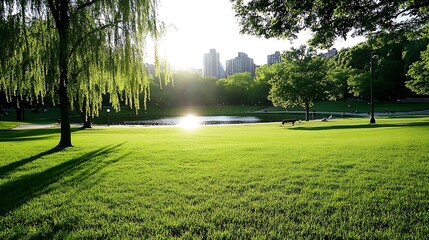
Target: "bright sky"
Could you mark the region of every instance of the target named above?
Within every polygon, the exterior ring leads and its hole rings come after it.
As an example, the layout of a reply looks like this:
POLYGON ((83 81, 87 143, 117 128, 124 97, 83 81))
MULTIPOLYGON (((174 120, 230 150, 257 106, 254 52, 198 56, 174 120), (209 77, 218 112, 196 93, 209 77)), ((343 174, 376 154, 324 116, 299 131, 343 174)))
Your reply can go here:
MULTIPOLYGON (((276 51, 280 51, 289 50, 292 46, 297 47, 306 43, 310 35, 309 33, 304 33, 300 34, 298 39, 293 41, 259 38, 247 35, 241 35, 239 32, 239 25, 229 0, 160 0, 159 17, 168 25, 167 34, 161 42, 161 49, 159 52, 161 56, 167 56, 168 60, 173 68, 202 68, 203 62, 203 54, 208 53, 211 48, 215 48, 220 54, 220 61, 225 67, 225 61, 233 58, 237 56, 238 52, 245 52, 249 57, 254 59, 255 64, 260 65, 266 64, 267 59, 267 55, 272 54, 276 51)), ((361 37, 356 39, 340 40, 333 46, 339 50, 342 48, 353 46, 365 39, 361 37)))

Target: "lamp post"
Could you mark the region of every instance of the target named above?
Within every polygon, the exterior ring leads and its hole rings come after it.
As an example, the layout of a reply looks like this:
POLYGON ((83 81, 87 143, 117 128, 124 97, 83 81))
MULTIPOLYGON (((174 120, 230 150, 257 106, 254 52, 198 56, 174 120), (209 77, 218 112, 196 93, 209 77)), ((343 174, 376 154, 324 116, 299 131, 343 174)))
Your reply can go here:
POLYGON ((374 65, 373 67, 374 58, 378 57, 376 56, 378 55, 372 55, 371 53, 370 64, 371 79, 370 86, 370 95, 371 109, 371 113, 370 124, 375 124, 376 122, 375 118, 374 117, 374 105, 373 90, 374 72, 374 65))
POLYGON ((107 109, 108 117, 108 125, 106 126, 110 126, 110 109, 107 109))

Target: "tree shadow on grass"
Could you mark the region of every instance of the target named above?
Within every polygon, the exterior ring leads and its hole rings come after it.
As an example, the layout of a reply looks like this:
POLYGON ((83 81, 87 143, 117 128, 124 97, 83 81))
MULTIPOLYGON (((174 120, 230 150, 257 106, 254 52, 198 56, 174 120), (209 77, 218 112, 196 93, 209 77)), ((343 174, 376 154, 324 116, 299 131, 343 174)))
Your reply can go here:
MULTIPOLYGON (((24 141, 39 140, 46 139, 58 136, 55 134, 59 134, 61 130, 58 128, 50 129, 52 128, 48 129, 36 129, 14 130, 6 130, 0 131, 0 142, 15 142, 24 141)), ((76 132, 81 130, 78 128, 73 128, 72 127, 71 132, 76 132)))
POLYGON ((301 126, 286 128, 284 129, 293 130, 330 130, 351 129, 365 129, 386 128, 403 127, 410 126, 421 127, 425 126, 427 127, 429 126, 429 122, 410 122, 408 123, 403 123, 381 124, 375 124, 373 125, 369 124, 365 124, 343 125, 337 125, 315 126, 301 126))
POLYGON ((108 161, 106 161, 99 157, 104 157, 122 145, 120 144, 115 146, 102 148, 92 151, 81 156, 62 163, 44 171, 23 177, 0 186, 0 216, 4 216, 9 212, 23 205, 27 202, 34 198, 54 190, 53 184, 61 180, 65 175, 75 175, 67 182, 83 181, 88 177, 94 174, 103 168, 118 161, 120 159, 118 158, 108 161), (86 163, 92 163, 88 166, 84 166, 86 163))
POLYGON ((400 119, 405 117, 409 119, 411 118, 415 119, 422 118, 426 118, 429 116, 427 115, 404 115, 406 116, 402 115, 387 115, 383 116, 383 118, 390 119, 400 119))
POLYGON ((47 156, 63 150, 62 148, 58 148, 56 147, 38 154, 27 158, 22 159, 18 161, 15 161, 6 165, 0 167, 0 177, 4 176, 5 175, 10 172, 14 171, 17 168, 26 164, 34 161, 45 156, 47 156))

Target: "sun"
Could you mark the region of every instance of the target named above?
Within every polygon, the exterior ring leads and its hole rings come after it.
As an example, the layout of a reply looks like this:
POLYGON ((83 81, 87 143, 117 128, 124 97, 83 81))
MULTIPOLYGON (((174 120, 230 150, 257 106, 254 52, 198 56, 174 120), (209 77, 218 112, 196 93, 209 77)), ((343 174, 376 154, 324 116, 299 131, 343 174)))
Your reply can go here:
POLYGON ((183 128, 188 129, 194 129, 199 126, 201 125, 201 123, 199 119, 194 115, 192 114, 188 114, 180 120, 178 125, 183 128))

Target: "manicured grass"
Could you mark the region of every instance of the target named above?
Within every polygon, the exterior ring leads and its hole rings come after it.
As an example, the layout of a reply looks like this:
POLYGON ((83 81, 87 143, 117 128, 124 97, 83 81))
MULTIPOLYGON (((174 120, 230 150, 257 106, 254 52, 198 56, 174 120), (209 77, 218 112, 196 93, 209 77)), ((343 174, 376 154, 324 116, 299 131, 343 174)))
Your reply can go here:
POLYGON ((6 121, 0 121, 0 131, 3 130, 11 129, 16 127, 24 123, 20 122, 6 121))
POLYGON ((379 119, 376 126, 367 125, 367 119, 351 119, 304 123, 282 128, 279 124, 202 127, 190 130, 173 127, 157 128, 113 128, 82 130, 75 129, 73 133, 74 147, 63 150, 52 148, 58 143, 59 129, 24 130, 8 130, 0 132, 0 239, 33 238, 47 239, 58 238, 116 239, 135 238, 212 238, 247 239, 251 238, 364 239, 426 239, 429 233, 429 117, 413 118, 379 119))

